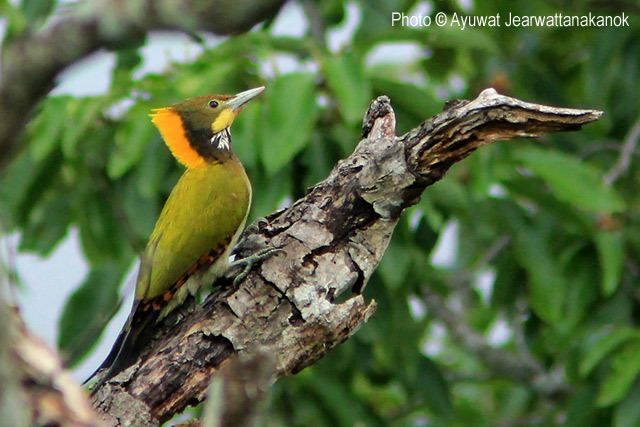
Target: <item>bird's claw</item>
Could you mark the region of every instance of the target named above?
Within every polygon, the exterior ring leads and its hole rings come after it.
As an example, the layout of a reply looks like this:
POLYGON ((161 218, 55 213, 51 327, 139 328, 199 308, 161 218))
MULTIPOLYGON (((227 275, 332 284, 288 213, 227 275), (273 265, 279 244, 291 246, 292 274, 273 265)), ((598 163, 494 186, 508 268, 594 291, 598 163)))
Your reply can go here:
POLYGON ((282 251, 282 249, 278 248, 266 248, 261 250, 256 253, 241 259, 233 261, 230 266, 231 270, 237 267, 243 267, 239 274, 236 275, 233 281, 234 287, 244 280, 252 268, 255 264, 264 260, 282 251))

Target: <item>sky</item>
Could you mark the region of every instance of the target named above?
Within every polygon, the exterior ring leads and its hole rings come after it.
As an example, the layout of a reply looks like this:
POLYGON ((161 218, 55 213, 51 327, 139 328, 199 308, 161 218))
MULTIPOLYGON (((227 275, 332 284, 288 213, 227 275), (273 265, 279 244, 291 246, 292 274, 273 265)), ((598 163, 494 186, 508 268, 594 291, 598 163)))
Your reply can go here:
MULTIPOLYGON (((88 272, 87 264, 82 256, 76 230, 72 228, 50 257, 45 259, 29 254, 15 254, 15 266, 23 284, 17 295, 23 316, 29 328, 51 345, 56 346, 58 322, 66 300, 88 272)), ((100 51, 78 62, 62 73, 52 94, 68 94, 76 96, 98 95, 103 93, 109 88, 111 72, 114 65, 114 55, 105 51, 100 51)), ((203 48, 192 41, 185 34, 163 32, 150 34, 142 50, 143 62, 133 77, 138 78, 148 73, 163 71, 170 62, 183 62, 192 60, 200 54, 203 48)), ((73 370, 73 376, 80 381, 84 380, 100 363, 106 355, 127 317, 133 296, 133 292, 126 292, 128 299, 108 326, 96 350, 86 360, 73 370)), ((413 43, 382 44, 369 54, 366 60, 368 64, 387 62, 400 63, 415 58, 424 51, 421 47, 413 43)), ((306 32, 307 22, 299 4, 289 1, 278 16, 272 27, 273 33, 279 35, 300 36, 306 32)), ((444 267, 451 265, 456 259, 458 226, 455 221, 451 221, 444 228, 432 255, 432 264, 444 267)), ((348 3, 346 10, 346 18, 343 23, 328 33, 327 44, 332 51, 338 51, 349 40, 360 20, 358 8, 354 3, 348 3)), ((300 64, 293 58, 287 55, 278 55, 261 65, 261 73, 266 77, 273 75, 275 69, 285 73, 308 65, 300 64)), ((436 325, 424 347, 426 353, 435 353, 441 347, 442 333, 436 325)), ((481 294, 490 293, 492 280, 490 275, 478 281, 481 294)), ((19 238, 16 234, 3 238, 4 247, 16 248, 19 238)), ((497 325, 493 340, 497 342, 505 339, 504 325, 497 325)), ((408 301, 415 316, 423 316, 424 309, 415 301, 408 301)), ((224 38, 203 34, 207 46, 213 46, 224 38)), ((416 7, 416 14, 427 13, 431 6, 428 2, 421 2, 416 7)), ((130 272, 126 283, 132 284, 137 268, 135 264, 130 272)), ((0 37, 2 33, 3 22, 0 18, 0 37)))

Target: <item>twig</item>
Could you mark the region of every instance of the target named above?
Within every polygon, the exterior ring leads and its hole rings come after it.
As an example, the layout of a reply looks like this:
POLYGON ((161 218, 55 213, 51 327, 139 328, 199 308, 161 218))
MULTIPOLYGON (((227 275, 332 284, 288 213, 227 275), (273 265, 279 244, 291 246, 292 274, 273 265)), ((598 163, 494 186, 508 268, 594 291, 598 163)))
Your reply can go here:
POLYGON ((579 159, 584 160, 600 152, 607 151, 614 151, 618 152, 620 149, 620 143, 615 141, 603 141, 605 142, 591 144, 579 150, 577 156, 579 159))
POLYGON ((325 35, 326 31, 326 26, 321 12, 316 2, 311 0, 304 0, 301 2, 304 11, 309 21, 309 27, 312 38, 319 47, 324 48, 326 45, 325 35))
POLYGON ((423 285, 422 290, 425 304, 434 317, 442 321, 453 338, 463 347, 483 361, 495 375, 501 376, 523 382, 529 382, 534 377, 544 373, 543 369, 530 354, 516 354, 494 348, 488 345, 483 337, 470 329, 466 322, 450 309, 448 308, 444 299, 430 289, 428 285, 423 285))
POLYGON ((461 317, 448 308, 443 298, 424 285, 422 289, 425 304, 434 317, 442 321, 454 340, 470 353, 479 358, 495 376, 506 378, 532 386, 541 394, 550 395, 565 392, 567 387, 562 372, 558 370, 547 372, 544 368, 526 348, 519 345, 517 351, 510 351, 489 346, 483 337, 471 329, 461 317))
POLYGON ((605 185, 610 186, 614 184, 623 174, 626 174, 631 164, 631 160, 639 140, 640 140, 640 118, 632 127, 627 134, 620 150, 619 157, 614 165, 604 177, 603 181, 605 185))
POLYGON ((510 244, 512 239, 511 236, 505 234, 501 236, 491 244, 487 250, 482 255, 482 257, 475 262, 472 267, 458 272, 450 279, 450 284, 454 287, 458 287, 464 284, 466 285, 469 280, 475 275, 478 270, 488 265, 510 244))

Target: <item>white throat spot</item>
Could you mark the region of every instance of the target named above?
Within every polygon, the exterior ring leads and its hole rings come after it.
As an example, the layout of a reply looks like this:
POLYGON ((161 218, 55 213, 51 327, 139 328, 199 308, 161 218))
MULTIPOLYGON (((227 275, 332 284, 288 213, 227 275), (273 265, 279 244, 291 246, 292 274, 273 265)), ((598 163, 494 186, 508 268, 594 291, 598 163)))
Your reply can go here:
POLYGON ((230 148, 231 133, 229 128, 228 128, 216 133, 211 137, 210 142, 216 145, 217 148, 221 150, 229 150, 230 148))

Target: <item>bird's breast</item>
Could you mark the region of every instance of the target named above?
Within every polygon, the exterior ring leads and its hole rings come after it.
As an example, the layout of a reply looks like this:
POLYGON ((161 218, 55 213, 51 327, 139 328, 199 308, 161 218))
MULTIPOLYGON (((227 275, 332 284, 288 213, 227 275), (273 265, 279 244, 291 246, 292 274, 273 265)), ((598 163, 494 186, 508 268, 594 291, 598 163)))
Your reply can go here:
POLYGON ((150 265, 149 286, 141 286, 137 293, 138 298, 147 299, 161 294, 175 283, 200 257, 221 244, 234 245, 233 239, 246 220, 251 200, 251 187, 247 176, 240 162, 234 159, 226 162, 211 164, 186 170, 177 183, 166 202, 149 241, 149 247, 154 249, 145 254, 150 265))

